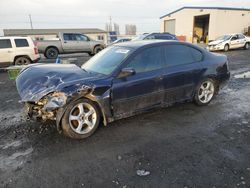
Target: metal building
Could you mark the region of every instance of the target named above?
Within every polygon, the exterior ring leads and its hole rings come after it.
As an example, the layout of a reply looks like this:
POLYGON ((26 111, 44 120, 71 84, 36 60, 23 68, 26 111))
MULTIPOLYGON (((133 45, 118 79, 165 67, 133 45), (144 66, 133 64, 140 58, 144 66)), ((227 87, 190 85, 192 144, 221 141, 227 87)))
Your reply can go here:
POLYGON ((188 42, 206 42, 209 40, 213 40, 218 37, 225 34, 236 33, 242 33, 246 34, 249 32, 250 22, 250 9, 240 8, 214 7, 183 7, 161 17, 161 29, 160 27, 161 32, 168 32, 174 34, 178 36, 184 36, 188 42))

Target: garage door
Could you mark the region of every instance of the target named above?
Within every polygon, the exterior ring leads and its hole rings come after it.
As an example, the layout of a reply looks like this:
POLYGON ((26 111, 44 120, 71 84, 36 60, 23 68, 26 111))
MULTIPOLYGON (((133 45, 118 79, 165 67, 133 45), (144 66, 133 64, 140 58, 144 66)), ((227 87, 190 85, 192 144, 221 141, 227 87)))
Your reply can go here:
POLYGON ((175 19, 171 20, 166 20, 165 22, 165 26, 164 31, 167 32, 172 33, 170 34, 175 34, 175 19))

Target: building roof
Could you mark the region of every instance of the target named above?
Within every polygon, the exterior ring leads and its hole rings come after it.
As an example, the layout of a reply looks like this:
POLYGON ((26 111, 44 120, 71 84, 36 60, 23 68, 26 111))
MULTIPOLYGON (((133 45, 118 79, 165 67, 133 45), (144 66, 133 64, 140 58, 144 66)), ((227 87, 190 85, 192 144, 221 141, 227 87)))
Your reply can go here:
POLYGON ((3 30, 4 34, 4 36, 8 36, 23 35, 45 35, 45 34, 49 35, 58 34, 60 32, 69 32, 78 33, 91 34, 104 33, 108 33, 105 31, 100 29, 94 28, 89 28, 83 29, 79 28, 81 29, 5 29, 3 30))
POLYGON ((224 7, 202 7, 186 6, 181 8, 180 8, 167 14, 160 17, 160 19, 161 19, 172 14, 180 11, 184 9, 212 9, 223 10, 227 10, 242 11, 250 11, 250 9, 248 8, 240 8, 224 7))

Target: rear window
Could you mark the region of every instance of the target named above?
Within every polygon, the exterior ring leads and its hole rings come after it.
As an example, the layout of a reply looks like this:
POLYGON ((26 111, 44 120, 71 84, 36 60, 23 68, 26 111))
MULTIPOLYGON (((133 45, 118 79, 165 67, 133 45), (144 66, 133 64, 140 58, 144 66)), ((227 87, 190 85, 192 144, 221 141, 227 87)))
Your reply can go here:
POLYGON ((11 42, 10 39, 1 39, 0 42, 0 49, 11 48, 12 48, 11 42))
POLYGON ((16 39, 14 40, 15 42, 16 47, 29 47, 28 41, 25 39, 16 39))

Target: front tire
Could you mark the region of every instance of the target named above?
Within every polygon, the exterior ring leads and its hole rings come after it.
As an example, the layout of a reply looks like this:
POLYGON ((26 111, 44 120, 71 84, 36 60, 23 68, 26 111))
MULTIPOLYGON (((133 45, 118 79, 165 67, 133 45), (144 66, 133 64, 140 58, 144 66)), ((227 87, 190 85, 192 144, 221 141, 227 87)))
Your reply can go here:
POLYGON ((224 51, 226 52, 229 51, 229 45, 227 43, 224 47, 224 51))
POLYGON ((104 49, 100 46, 96 46, 94 49, 94 54, 96 54, 100 52, 100 51, 104 49))
POLYGON ((92 135, 95 131, 99 125, 100 121, 100 113, 97 106, 91 101, 87 99, 80 99, 70 103, 66 108, 67 108, 61 122, 62 129, 65 136, 75 139, 83 139, 88 137, 92 135))
POLYGON ((197 88, 196 91, 194 100, 196 104, 201 106, 208 105, 212 100, 216 93, 216 87, 217 89, 215 82, 211 79, 206 79, 202 81, 197 88))
POLYGON ((245 50, 248 50, 249 48, 249 43, 246 43, 244 47, 245 50))

